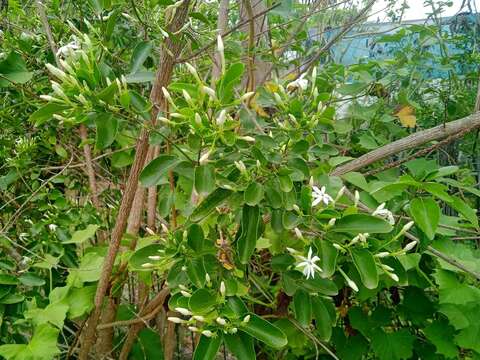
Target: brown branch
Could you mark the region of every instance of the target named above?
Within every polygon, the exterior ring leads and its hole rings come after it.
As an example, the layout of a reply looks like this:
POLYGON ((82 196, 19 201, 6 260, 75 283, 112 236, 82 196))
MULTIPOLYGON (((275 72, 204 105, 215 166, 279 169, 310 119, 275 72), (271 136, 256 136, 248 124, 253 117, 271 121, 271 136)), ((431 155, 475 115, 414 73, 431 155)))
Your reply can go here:
POLYGON ((247 47, 247 65, 248 75, 246 87, 247 91, 254 91, 255 87, 255 66, 254 53, 253 53, 255 45, 255 30, 254 15, 252 7, 250 0, 242 0, 243 6, 248 17, 248 27, 249 31, 247 47))
MULTIPOLYGON (((217 26, 218 34, 222 34, 226 33, 228 24, 229 0, 220 0, 218 15, 217 26)), ((214 60, 212 72, 212 78, 213 82, 219 79, 221 74, 222 69, 221 60, 222 62, 221 55, 217 52, 214 57, 214 60)))
MULTIPOLYGON (((140 173, 143 168, 148 149, 149 130, 145 127, 141 129, 137 143, 135 156, 126 185, 114 228, 112 232, 111 241, 103 265, 95 296, 94 309, 88 319, 82 344, 79 355, 79 360, 88 360, 88 355, 96 340, 96 329, 100 318, 104 297, 109 287, 110 279, 117 254, 120 246, 120 242, 126 229, 128 217, 132 206, 138 184, 140 173)), ((160 107, 164 100, 162 91, 162 87, 167 86, 171 79, 175 63, 175 60, 178 56, 182 46, 182 42, 177 39, 173 40, 169 37, 165 42, 166 50, 161 53, 160 65, 156 74, 156 78, 151 91, 150 98, 153 105, 151 113, 151 121, 154 126, 159 112, 160 107)), ((185 0, 177 9, 171 22, 168 26, 168 31, 172 33, 178 32, 182 27, 187 17, 190 0, 185 0)))
POLYGON ((471 130, 466 129, 456 134, 452 135, 441 141, 431 146, 421 150, 411 155, 399 160, 390 163, 377 169, 374 169, 363 174, 365 176, 374 175, 376 174, 392 168, 395 168, 406 162, 419 157, 426 155, 428 155, 435 150, 457 139, 462 137, 471 130))
MULTIPOLYGON (((133 345, 137 338, 138 333, 143 329, 145 325, 145 321, 139 321, 130 328, 126 338, 123 344, 123 346, 118 360, 127 360, 131 349, 133 345)), ((170 290, 166 286, 146 305, 140 313, 140 318, 145 318, 149 315, 153 313, 152 317, 161 309, 170 290)))
MULTIPOLYGON (((204 55, 209 48, 215 46, 217 40, 215 38, 206 45, 187 57, 178 59, 176 63, 182 63, 187 62, 201 55, 204 55)), ((224 38, 238 30, 243 26, 249 23, 249 19, 245 21, 242 21, 238 23, 232 28, 226 32, 221 34, 222 38, 224 38)), ((260 12, 254 16, 254 19, 262 16, 266 14, 277 7, 281 5, 280 1, 273 5, 261 12, 260 12)))
POLYGON ((99 200, 95 172, 92 159, 90 146, 87 141, 88 141, 88 137, 87 130, 85 124, 80 124, 79 128, 79 132, 83 145, 83 149, 85 160, 86 171, 88 176, 90 189, 92 196, 92 202, 94 206, 97 210, 101 210, 101 206, 99 200))
MULTIPOLYGON (((147 205, 147 225, 152 231, 156 231, 156 218, 157 196, 157 186, 153 186, 148 188, 147 205)), ((160 147, 157 145, 153 145, 155 146, 151 146, 151 154, 150 161, 154 159, 159 156, 160 151, 160 147)))
POLYGON ((60 67, 61 66, 57 56, 57 49, 52 33, 48 20, 44 7, 44 4, 40 1, 42 0, 36 0, 35 3, 42 24, 47 37, 48 42, 54 58, 58 67, 60 67))
POLYGON ((339 176, 349 172, 356 171, 368 165, 404 150, 414 148, 432 141, 443 139, 461 132, 468 132, 480 127, 480 112, 476 113, 461 119, 449 122, 444 125, 442 124, 432 128, 421 131, 415 133, 374 150, 333 170, 330 175, 339 176))

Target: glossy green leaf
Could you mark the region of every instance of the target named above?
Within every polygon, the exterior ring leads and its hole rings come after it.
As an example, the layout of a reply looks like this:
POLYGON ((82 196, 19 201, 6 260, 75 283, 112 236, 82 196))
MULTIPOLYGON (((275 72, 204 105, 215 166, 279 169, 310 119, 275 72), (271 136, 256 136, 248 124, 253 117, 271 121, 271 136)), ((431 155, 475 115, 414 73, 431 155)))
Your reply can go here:
POLYGON ((193 360, 214 360, 222 342, 222 336, 211 337, 207 337, 202 335, 198 344, 195 349, 194 355, 193 356, 193 360))
POLYGON ((185 261, 187 269, 187 274, 191 282, 197 287, 203 287, 205 280, 206 273, 204 261, 203 257, 199 257, 191 259, 185 261))
POLYGON ((244 197, 245 203, 251 206, 254 206, 259 204, 263 198, 264 196, 264 190, 263 185, 257 182, 252 182, 247 188, 244 193, 244 197))
POLYGON ((141 41, 134 48, 131 60, 130 67, 130 71, 132 74, 137 72, 143 64, 152 51, 153 45, 150 41, 141 41))
POLYGON ((24 273, 18 277, 19 280, 23 285, 28 286, 33 286, 31 287, 38 286, 42 286, 46 283, 44 279, 33 273, 24 273))
POLYGON ((450 207, 451 206, 457 211, 474 226, 479 229, 479 224, 476 210, 472 208, 463 200, 460 197, 456 196, 452 196, 452 203, 449 203, 450 207))
POLYGON ((331 242, 324 239, 321 239, 316 242, 317 246, 320 250, 320 254, 319 255, 321 260, 320 262, 320 266, 323 271, 319 273, 321 277, 329 278, 335 273, 336 267, 336 263, 338 254, 338 250, 335 248, 331 242))
POLYGON ((189 228, 188 230, 187 237, 187 242, 190 248, 196 252, 197 253, 201 252, 203 248, 204 242, 204 234, 202 229, 200 225, 196 224, 192 224, 189 228))
POLYGON ((347 215, 337 220, 334 227, 330 231, 338 232, 361 233, 388 233, 392 231, 392 226, 386 221, 380 218, 365 214, 350 214, 352 215, 347 215))
POLYGON ((96 131, 96 148, 101 150, 107 148, 112 144, 116 137, 118 130, 119 125, 117 119, 110 113, 103 113, 95 116, 96 131))
POLYGON ((332 332, 332 320, 329 311, 328 311, 323 299, 319 297, 312 297, 312 308, 315 320, 315 326, 321 339, 327 342, 331 338, 332 332))
POLYGON ((158 263, 159 261, 157 258, 162 255, 160 251, 165 247, 159 244, 152 244, 143 247, 135 251, 135 252, 129 259, 129 264, 131 268, 137 271, 150 271, 151 269, 142 266, 146 263, 150 263, 154 265, 158 263))
POLYGON ((433 239, 439 222, 440 216, 440 209, 438 205, 433 198, 414 198, 410 203, 410 212, 412 217, 416 224, 423 232, 429 239, 433 239))
POLYGON ((239 360, 256 360, 256 355, 254 347, 253 338, 249 335, 241 331, 237 332, 239 333, 233 335, 229 334, 224 335, 224 340, 228 350, 239 360))
POLYGON ((242 219, 241 226, 239 230, 241 233, 237 240, 237 247, 239 259, 242 264, 247 264, 255 250, 257 240, 260 236, 260 228, 262 220, 259 207, 257 206, 251 207, 253 206, 244 205, 242 213, 242 219))
POLYGON ((37 126, 41 125, 47 121, 53 119, 53 115, 62 111, 68 107, 64 104, 52 103, 48 103, 42 107, 37 110, 30 116, 29 121, 33 123, 37 126))
POLYGON ((357 248, 353 248, 351 251, 352 256, 355 266, 359 273, 361 278, 362 282, 366 288, 371 289, 375 289, 378 285, 379 277, 375 260, 372 254, 366 249, 357 248))
POLYGON ((145 187, 154 186, 160 182, 163 177, 167 175, 168 171, 173 169, 181 162, 176 156, 170 155, 161 155, 150 162, 143 170, 140 175, 140 181, 145 187))
POLYGON ((29 81, 32 77, 34 73, 27 71, 25 62, 20 55, 12 51, 3 61, 0 61, 0 87, 5 87, 10 86, 14 84, 23 84, 29 81))
POLYGON ((12 275, 6 274, 0 274, 0 285, 15 285, 19 283, 19 279, 16 277, 12 275))
POLYGON ((206 164, 208 165, 202 165, 195 168, 194 179, 194 183, 196 191, 200 194, 205 194, 209 193, 215 189, 215 169, 212 165, 206 164))
POLYGON ((278 328, 269 322, 258 316, 254 314, 250 314, 250 319, 248 323, 242 323, 242 329, 247 333, 256 339, 265 343, 265 344, 274 348, 279 348, 284 347, 287 343, 287 339, 284 333, 278 328))
POLYGON ((217 300, 216 296, 211 293, 211 292, 207 290, 202 288, 195 291, 189 299, 189 306, 192 312, 196 314, 203 314, 207 313, 212 310, 213 307, 217 304, 217 300))
POLYGON ((294 295, 293 300, 293 305, 295 314, 295 318, 303 327, 307 327, 310 323, 312 318, 312 303, 310 295, 306 291, 302 290, 297 290, 294 295))

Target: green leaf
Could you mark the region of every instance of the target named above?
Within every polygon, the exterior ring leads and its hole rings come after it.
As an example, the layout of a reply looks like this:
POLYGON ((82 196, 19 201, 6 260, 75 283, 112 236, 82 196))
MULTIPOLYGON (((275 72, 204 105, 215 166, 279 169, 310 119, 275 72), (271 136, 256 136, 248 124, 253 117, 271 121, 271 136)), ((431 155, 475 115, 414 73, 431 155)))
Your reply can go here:
POLYGON ((199 288, 203 287, 205 280, 206 273, 204 261, 202 257, 198 257, 196 258, 190 259, 186 261, 187 274, 190 280, 195 286, 199 288))
POLYGON ((130 72, 133 74, 137 72, 150 54, 152 50, 153 46, 151 42, 149 41, 141 41, 134 48, 130 64, 130 72))
POLYGON ((187 242, 190 248, 196 252, 196 253, 200 253, 203 249, 204 241, 204 234, 202 229, 200 225, 196 224, 192 224, 189 228, 188 230, 187 237, 187 242))
POLYGON ((15 285, 19 283, 19 279, 17 277, 7 274, 0 274, 0 284, 3 285, 15 285))
POLYGON ((207 337, 202 335, 193 355, 193 360, 214 360, 219 349, 222 341, 222 336, 212 337, 207 337))
POLYGON ((244 205, 242 213, 242 217, 241 226, 239 230, 241 232, 238 238, 237 243, 237 247, 239 259, 242 264, 247 264, 255 250, 257 240, 260 236, 261 217, 260 210, 258 206, 253 207, 248 205, 244 205))
POLYGON ((82 230, 75 231, 72 236, 71 239, 63 242, 65 244, 79 244, 84 242, 93 237, 99 227, 98 225, 95 225, 89 224, 86 229, 82 230))
POLYGON ((334 247, 332 243, 324 239, 319 239, 316 243, 317 249, 321 250, 320 251, 320 260, 321 258, 320 266, 323 271, 319 273, 321 277, 325 278, 329 278, 335 273, 336 267, 336 263, 338 254, 338 250, 334 247))
POLYGON ((80 317, 89 313, 92 309, 94 305, 94 298, 96 290, 96 284, 91 286, 86 286, 79 288, 72 288, 69 292, 66 299, 69 305, 68 312, 69 318, 74 319, 80 318, 80 317))
POLYGON ((215 189, 215 169, 212 165, 206 164, 208 165, 202 165, 195 168, 194 179, 195 188, 198 193, 203 195, 209 193, 215 189))
POLYGON ((211 293, 207 290, 202 288, 195 291, 189 299, 189 306, 192 312, 196 314, 203 314, 207 313, 212 310, 217 303, 217 298, 211 293))
POLYGON ((323 299, 317 296, 318 297, 312 297, 312 308, 315 319, 315 325, 319 335, 322 340, 327 341, 331 338, 332 332, 332 320, 323 299))
POLYGON ((164 360, 164 351, 159 333, 151 329, 146 328, 141 330, 137 337, 137 340, 133 347, 128 360, 164 360))
POLYGON ((28 344, 9 344, 0 346, 0 355, 4 357, 7 360, 53 360, 56 355, 60 354, 60 351, 57 347, 57 339, 59 332, 59 330, 46 323, 35 328, 33 336, 31 340, 28 344))
POLYGON ((168 172, 168 171, 173 169, 181 162, 177 157, 170 155, 161 155, 150 162, 143 170, 140 175, 140 182, 146 187, 154 186, 158 184, 161 180, 168 172))
POLYGON ((250 319, 248 323, 242 323, 242 329, 247 333, 258 340, 264 342, 265 344, 274 348, 279 348, 284 347, 287 343, 287 339, 284 333, 278 328, 269 322, 254 314, 250 314, 250 319))
POLYGON ((239 360, 256 360, 256 355, 254 347, 253 338, 249 335, 243 332, 244 331, 240 331, 234 335, 228 334, 224 335, 224 340, 227 347, 230 352, 239 360))
POLYGON ((129 264, 132 269, 136 271, 149 271, 152 270, 141 266, 146 263, 151 263, 155 266, 159 260, 153 260, 149 257, 155 257, 160 255, 160 251, 164 250, 164 246, 159 244, 151 244, 136 250, 134 254, 129 258, 129 264))
MULTIPOLYGON (((318 293, 330 296, 334 296, 338 294, 338 288, 334 281, 327 279, 322 278, 316 275, 315 278, 311 278, 307 280, 303 280, 302 287, 306 290, 311 293, 318 293)), ((302 274, 296 270, 295 273, 302 274)))
POLYGON ((60 302, 47 305, 44 309, 35 308, 28 310, 24 313, 26 319, 30 319, 36 326, 49 323, 59 328, 62 328, 64 323, 69 306, 60 302))
POLYGON ((435 320, 423 330, 424 333, 427 339, 434 344, 437 350, 437 353, 444 355, 447 358, 457 358, 458 354, 458 350, 453 340, 455 333, 455 329, 449 325, 447 321, 443 320, 435 320))
POLYGON ((190 220, 193 222, 199 222, 211 213, 214 209, 220 205, 233 194, 233 191, 226 189, 221 188, 217 188, 204 199, 195 209, 190 216, 190 220))
POLYGON ((222 103, 228 103, 232 101, 233 97, 233 88, 238 84, 242 77, 245 67, 243 63, 233 63, 227 70, 225 74, 221 79, 217 88, 218 90, 219 97, 222 103))
POLYGON ((392 333, 386 333, 382 330, 378 329, 373 332, 371 345, 375 353, 380 360, 397 360, 410 359, 412 355, 414 340, 415 342, 415 337, 409 333, 406 329, 397 330, 392 333))
POLYGON ((252 182, 247 188, 244 193, 244 197, 245 203, 251 206, 254 206, 259 204, 263 198, 264 196, 264 189, 262 184, 256 182, 252 182))
POLYGON ((355 82, 357 83, 345 84, 341 85, 337 90, 341 95, 347 95, 349 96, 356 95, 362 92, 369 85, 361 82, 355 82))
POLYGON ((434 237, 439 222, 440 216, 440 209, 438 205, 433 198, 414 198, 410 203, 410 212, 412 217, 416 224, 425 234, 431 241, 434 237))
POLYGON ((42 278, 32 273, 25 273, 21 275, 20 275, 18 279, 23 285, 28 286, 34 287, 35 286, 41 286, 45 285, 45 280, 42 278))
POLYGON ((379 278, 376 265, 375 260, 370 252, 366 249, 356 248, 352 248, 351 252, 354 263, 360 275, 362 282, 366 288, 371 289, 377 288, 378 284, 379 278))
POLYGON ((356 172, 350 172, 343 175, 342 176, 343 179, 348 182, 365 191, 369 192, 370 188, 363 174, 356 172))
POLYGON ((380 218, 365 214, 351 214, 343 217, 337 220, 334 227, 330 231, 338 232, 361 233, 388 233, 392 231, 392 226, 386 221, 380 218))
POLYGON ((103 113, 95 116, 96 131, 96 148, 100 150, 104 149, 108 147, 112 144, 116 137, 118 130, 119 125, 117 120, 112 114, 108 113, 103 113))
POLYGON ((53 118, 53 114, 59 113, 60 112, 67 108, 67 106, 63 104, 53 103, 48 103, 34 112, 29 118, 29 121, 33 123, 37 126, 42 125, 45 121, 50 120, 53 118))
POLYGON ((29 81, 32 77, 33 73, 27 71, 25 63, 21 56, 14 52, 11 52, 7 57, 7 58, 0 62, 0 87, 5 87, 9 86, 13 84, 23 84, 29 81))
POLYGON ((479 227, 478 219, 476 210, 472 208, 467 204, 461 198, 456 196, 452 196, 453 201, 448 204, 451 206, 457 211, 474 226, 478 229, 479 227))
POLYGON ((303 327, 307 327, 310 323, 312 318, 312 302, 310 296, 306 291, 302 290, 297 290, 293 298, 293 306, 295 313, 295 318, 303 327))

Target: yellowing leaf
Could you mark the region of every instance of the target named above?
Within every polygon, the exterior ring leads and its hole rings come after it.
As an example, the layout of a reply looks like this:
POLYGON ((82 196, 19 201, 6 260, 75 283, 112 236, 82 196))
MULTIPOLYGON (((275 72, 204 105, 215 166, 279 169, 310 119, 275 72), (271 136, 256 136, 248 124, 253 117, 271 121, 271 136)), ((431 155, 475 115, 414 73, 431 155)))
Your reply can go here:
POLYGON ((264 86, 269 92, 273 93, 278 92, 279 87, 278 84, 277 84, 273 82, 266 82, 264 86))
POLYGON ((249 104, 252 109, 256 111, 257 114, 263 117, 268 117, 268 115, 266 111, 258 104, 256 102, 256 95, 250 102, 250 104, 249 104))
POLYGON ((399 119, 401 123, 404 127, 413 128, 416 126, 416 119, 415 112, 414 108, 408 105, 404 106, 395 114, 399 119))

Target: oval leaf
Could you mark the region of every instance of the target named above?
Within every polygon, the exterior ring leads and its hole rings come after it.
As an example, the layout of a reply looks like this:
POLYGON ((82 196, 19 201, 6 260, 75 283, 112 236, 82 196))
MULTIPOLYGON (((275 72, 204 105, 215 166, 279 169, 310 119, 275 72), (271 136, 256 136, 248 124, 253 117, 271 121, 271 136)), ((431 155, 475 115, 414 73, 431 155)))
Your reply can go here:
POLYGON ((255 360, 256 356, 254 347, 253 338, 249 335, 241 331, 234 335, 228 334, 224 336, 224 340, 227 347, 230 352, 239 360, 255 360))
POLYGON ((380 218, 365 214, 351 214, 347 215, 336 221, 335 226, 330 230, 336 232, 363 233, 388 233, 392 231, 392 226, 386 221, 380 218))
POLYGON ((374 258, 370 252, 366 249, 352 249, 352 257, 355 265, 360 275, 362 282, 366 288, 371 289, 375 289, 378 285, 379 277, 376 264, 374 258))
POLYGON ((278 328, 269 322, 258 316, 254 314, 250 314, 250 319, 248 323, 241 323, 244 331, 260 341, 264 342, 267 345, 276 348, 280 348, 287 345, 287 339, 284 333, 278 328))
POLYGON ((194 182, 196 191, 200 194, 205 194, 209 193, 215 189, 215 170, 213 166, 208 164, 206 165, 199 166, 195 168, 194 182))
POLYGON ((415 223, 430 240, 433 240, 439 222, 440 216, 440 209, 438 205, 433 198, 414 198, 410 203, 410 212, 413 219, 415 223))
POLYGON ((193 355, 193 360, 214 360, 219 349, 222 341, 222 336, 212 337, 207 337, 202 335, 193 355))
POLYGON ((161 178, 167 174, 169 170, 172 170, 180 162, 178 158, 174 156, 170 155, 161 155, 150 162, 143 170, 140 176, 140 181, 144 186, 148 187, 157 185, 160 182, 161 178))

